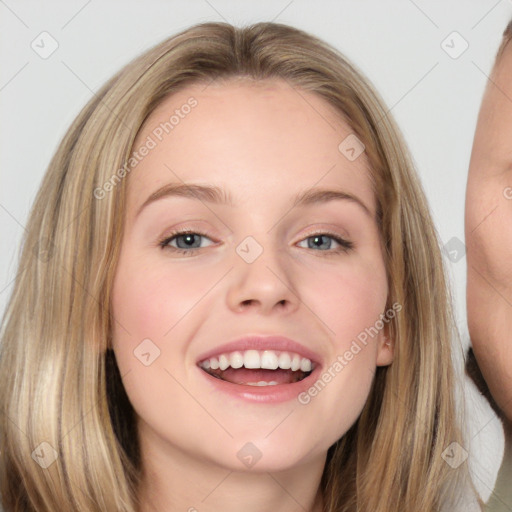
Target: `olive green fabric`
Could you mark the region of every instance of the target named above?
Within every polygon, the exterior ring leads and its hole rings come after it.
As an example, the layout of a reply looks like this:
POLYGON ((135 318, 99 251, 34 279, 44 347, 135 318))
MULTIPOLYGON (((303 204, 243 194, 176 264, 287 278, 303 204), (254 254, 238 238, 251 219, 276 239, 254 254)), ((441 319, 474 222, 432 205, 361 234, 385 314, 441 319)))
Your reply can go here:
POLYGON ((512 428, 509 428, 506 434, 506 438, 505 451, 502 463, 499 472, 493 493, 487 503, 485 508, 486 512, 512 512, 512 428))

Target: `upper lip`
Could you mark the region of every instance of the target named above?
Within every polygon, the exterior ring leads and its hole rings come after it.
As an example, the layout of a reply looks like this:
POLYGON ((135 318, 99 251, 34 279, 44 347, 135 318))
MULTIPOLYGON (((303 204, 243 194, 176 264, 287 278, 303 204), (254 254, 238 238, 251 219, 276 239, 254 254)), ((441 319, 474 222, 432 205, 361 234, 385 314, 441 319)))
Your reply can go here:
POLYGON ((216 347, 202 354, 197 360, 198 363, 207 359, 235 351, 256 350, 268 350, 283 351, 295 353, 316 363, 320 363, 320 356, 300 343, 289 338, 279 335, 247 335, 216 347))

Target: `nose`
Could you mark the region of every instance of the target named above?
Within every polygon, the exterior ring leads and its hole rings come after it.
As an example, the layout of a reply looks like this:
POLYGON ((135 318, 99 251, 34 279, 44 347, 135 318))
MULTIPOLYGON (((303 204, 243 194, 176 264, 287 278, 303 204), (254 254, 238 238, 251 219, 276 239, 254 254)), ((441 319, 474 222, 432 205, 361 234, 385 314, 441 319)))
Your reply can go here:
POLYGON ((237 313, 253 310, 263 315, 267 315, 277 312, 281 314, 290 314, 299 307, 300 300, 292 278, 292 268, 286 261, 285 256, 269 246, 265 246, 260 256, 250 263, 236 253, 235 260, 235 267, 231 273, 231 283, 227 295, 227 302, 230 309, 237 313))

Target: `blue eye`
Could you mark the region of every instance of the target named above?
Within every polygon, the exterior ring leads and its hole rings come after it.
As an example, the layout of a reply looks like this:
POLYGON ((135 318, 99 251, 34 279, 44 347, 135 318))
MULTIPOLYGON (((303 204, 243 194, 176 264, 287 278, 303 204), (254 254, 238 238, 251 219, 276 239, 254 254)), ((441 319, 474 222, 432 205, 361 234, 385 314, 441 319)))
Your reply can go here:
POLYGON ((353 248, 353 243, 338 236, 333 234, 325 233, 315 233, 302 240, 301 243, 307 240, 307 249, 320 249, 320 252, 335 252, 347 252, 353 248), (332 250, 332 241, 334 241, 339 247, 333 251, 332 250))
POLYGON ((177 231, 172 233, 167 237, 159 242, 159 246, 163 249, 170 249, 181 253, 187 255, 195 251, 193 250, 201 248, 201 238, 208 238, 204 233, 200 233, 190 230, 185 230, 183 231, 177 231), (176 242, 176 246, 170 244, 175 241, 176 242))

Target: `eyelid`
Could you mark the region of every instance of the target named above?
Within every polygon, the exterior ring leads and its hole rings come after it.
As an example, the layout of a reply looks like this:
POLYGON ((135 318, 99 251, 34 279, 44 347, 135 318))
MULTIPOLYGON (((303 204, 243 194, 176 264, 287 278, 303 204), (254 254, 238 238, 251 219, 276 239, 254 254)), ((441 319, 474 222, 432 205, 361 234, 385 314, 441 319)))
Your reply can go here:
POLYGON ((160 241, 165 238, 169 238, 175 236, 183 234, 191 233, 195 233, 200 234, 212 239, 214 238, 211 230, 205 226, 206 227, 202 227, 207 223, 198 219, 191 219, 180 222, 169 227, 158 237, 157 241, 160 241))
MULTIPOLYGON (((178 229, 174 230, 171 230, 168 234, 164 235, 158 239, 158 245, 164 248, 171 240, 183 235, 190 234, 195 234, 205 238, 207 238, 213 242, 216 240, 205 230, 189 228, 178 229), (164 242, 166 245, 164 246, 164 242)), ((175 249, 179 251, 185 249, 173 247, 175 249)), ((196 251, 203 248, 194 248, 196 251)))

